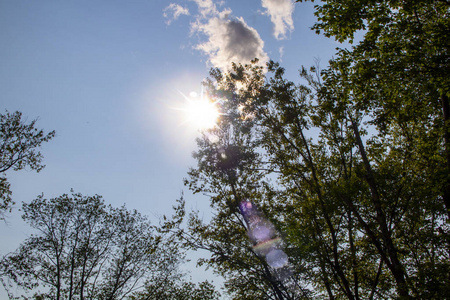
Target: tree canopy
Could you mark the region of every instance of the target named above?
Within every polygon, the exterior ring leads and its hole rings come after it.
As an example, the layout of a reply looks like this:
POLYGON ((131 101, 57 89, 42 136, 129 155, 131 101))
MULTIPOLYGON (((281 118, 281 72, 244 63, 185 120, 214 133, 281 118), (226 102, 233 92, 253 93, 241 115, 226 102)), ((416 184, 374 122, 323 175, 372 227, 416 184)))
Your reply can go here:
POLYGON ((36 231, 24 241, 16 251, 5 256, 1 261, 2 282, 12 299, 18 287, 22 297, 36 299, 122 299, 127 296, 136 299, 162 299, 157 296, 172 292, 182 294, 185 299, 199 299, 199 295, 204 295, 204 299, 216 299, 217 295, 209 282, 204 282, 199 285, 186 281, 178 266, 184 261, 183 251, 175 246, 166 236, 159 234, 156 227, 150 224, 148 219, 135 210, 128 210, 124 207, 116 208, 106 205, 100 196, 84 196, 80 194, 72 193, 49 199, 40 196, 29 204, 23 203, 23 219, 36 231))
POLYGON ((12 193, 10 189, 10 185, 7 180, 5 171, 11 170, 18 171, 27 167, 38 172, 45 168, 42 162, 43 156, 38 150, 42 143, 47 142, 55 136, 55 130, 46 134, 43 130, 40 130, 35 127, 36 121, 35 119, 28 124, 23 120, 21 112, 9 113, 7 110, 5 114, 0 114, 0 219, 4 219, 4 213, 11 210, 14 203, 11 197, 12 193))
MULTIPOLYGON (((216 128, 205 132, 198 142, 198 151, 193 155, 199 163, 190 172, 185 184, 193 191, 209 195, 215 215, 210 222, 204 223, 195 212, 187 216, 188 230, 177 229, 187 247, 210 250, 212 258, 201 260, 226 278, 226 286, 235 299, 295 299, 322 298, 373 299, 450 298, 449 227, 450 207, 449 78, 449 3, 445 1, 324 1, 316 6, 317 23, 312 28, 340 41, 353 40, 357 31, 365 35, 350 49, 340 49, 325 70, 316 65, 309 70, 302 68, 299 73, 304 83, 297 84, 285 78, 283 68, 272 62, 267 66, 267 72, 256 64, 236 65, 227 73, 214 69, 207 84, 211 98, 220 104, 223 115, 216 128), (238 209, 239 202, 246 199, 256 202, 281 233, 290 262, 290 276, 280 276, 280 270, 271 267, 255 251, 245 233, 248 229, 238 209)), ((178 209, 178 217, 184 214, 182 202, 178 209)))

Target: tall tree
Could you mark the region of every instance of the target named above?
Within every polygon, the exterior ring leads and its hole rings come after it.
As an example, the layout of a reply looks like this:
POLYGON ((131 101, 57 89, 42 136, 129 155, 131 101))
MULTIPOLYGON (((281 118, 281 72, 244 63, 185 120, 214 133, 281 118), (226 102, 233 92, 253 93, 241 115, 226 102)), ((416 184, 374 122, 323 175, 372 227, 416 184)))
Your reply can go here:
POLYGON ((44 168, 42 162, 43 156, 38 150, 42 143, 46 142, 55 136, 55 130, 45 134, 43 130, 35 128, 36 120, 32 121, 27 125, 20 112, 10 113, 7 110, 5 114, 0 114, 0 220, 4 218, 4 213, 11 210, 11 208, 14 203, 11 197, 12 192, 6 177, 6 171, 11 170, 17 171, 27 167, 38 172, 44 168))
MULTIPOLYGON (((15 287, 19 287, 27 294, 31 293, 34 298, 39 297, 55 299, 121 299, 143 289, 147 282, 153 282, 160 278, 178 278, 179 272, 177 268, 183 260, 183 256, 177 248, 168 244, 164 236, 157 234, 156 230, 143 215, 134 210, 130 211, 124 207, 116 208, 106 205, 100 196, 85 196, 74 193, 47 200, 42 195, 28 204, 23 204, 23 218, 36 232, 22 243, 16 251, 5 256, 1 262, 3 276, 2 281, 11 294, 15 287)), ((169 287, 159 280, 162 289, 169 287)))
MULTIPOLYGON (((316 5, 317 24, 312 28, 340 41, 353 40, 357 31, 364 30, 364 37, 350 49, 339 50, 336 57, 325 71, 313 70, 317 78, 302 69, 301 76, 308 81, 306 86, 298 86, 283 78, 283 69, 274 64, 268 65, 272 76, 266 78, 259 68, 236 66, 228 75, 213 69, 210 87, 212 97, 222 101, 224 116, 213 136, 225 128, 226 138, 211 139, 207 136, 199 141, 198 168, 191 171, 187 182, 194 191, 211 193, 213 207, 218 210, 235 205, 236 195, 254 196, 285 235, 287 249, 294 264, 294 275, 305 274, 316 294, 331 298, 440 298, 450 297, 449 233, 450 202, 449 109, 450 84, 448 75, 450 38, 449 3, 444 1, 340 1, 328 0, 316 5), (226 150, 231 143, 234 155, 230 156, 211 141, 216 141, 226 150), (225 163, 216 158, 238 158, 225 163), (279 180, 270 184, 266 179, 275 177, 279 180), (264 191, 256 183, 248 178, 257 178, 264 191), (245 161, 246 153, 252 153, 252 159, 245 161), (295 266, 307 266, 303 270, 295 266), (229 170, 224 173, 224 164, 229 170)), ((230 241, 222 238, 226 231, 223 223, 218 222, 220 211, 209 225, 214 229, 193 228, 194 236, 212 239, 216 244, 215 249, 230 249, 230 241)), ((219 261, 209 260, 210 264, 237 281, 246 282, 241 273, 235 273, 240 263, 228 259, 227 270, 219 261)))
POLYGON ((315 6, 318 21, 313 27, 318 33, 323 32, 327 36, 335 38, 339 41, 352 40, 357 32, 363 30, 364 36, 350 51, 341 51, 336 61, 342 63, 340 67, 348 70, 345 80, 353 90, 352 100, 374 117, 374 123, 380 131, 392 129, 391 123, 399 125, 403 135, 408 134, 408 142, 414 144, 425 152, 434 151, 437 155, 428 155, 426 166, 432 181, 439 185, 442 200, 450 218, 450 128, 448 124, 450 119, 449 99, 450 95, 450 80, 448 74, 450 66, 450 33, 449 2, 437 0, 429 1, 341 1, 329 0, 315 6))
POLYGON ((436 298, 449 295, 449 256, 447 215, 441 192, 441 181, 429 166, 423 166, 426 160, 440 160, 443 154, 441 140, 428 140, 426 147, 414 147, 403 129, 418 131, 414 134, 422 139, 432 134, 434 119, 406 120, 399 122, 385 122, 383 130, 378 129, 379 119, 360 103, 359 85, 348 84, 356 71, 341 56, 322 72, 313 68, 312 73, 302 69, 301 74, 308 85, 297 85, 283 78, 284 70, 274 63, 268 65, 269 75, 265 77, 261 68, 252 65, 236 66, 229 74, 214 70, 209 84, 210 96, 221 103, 223 116, 216 129, 210 130, 198 141, 199 149, 195 156, 198 160, 198 167, 190 171, 186 184, 195 192, 202 192, 211 196, 211 204, 216 213, 209 224, 205 224, 193 213, 188 219, 189 233, 184 235, 187 244, 194 248, 203 248, 212 252, 212 259, 204 261, 226 277, 229 290, 237 299, 255 296, 270 299, 281 299, 317 297, 357 299, 392 298, 436 298), (292 268, 292 279, 296 287, 277 276, 277 270, 270 269, 245 238, 246 227, 236 209, 237 201, 248 198, 258 203, 283 235, 292 268), (307 292, 305 287, 315 287, 307 292))
MULTIPOLYGON (((437 240, 449 247, 448 220, 450 216, 450 142, 449 111, 450 83, 449 78, 450 22, 448 1, 332 1, 323 2, 315 7, 318 20, 314 27, 317 31, 341 41, 352 40, 357 31, 364 30, 364 37, 350 50, 341 50, 325 75, 324 98, 347 111, 359 111, 378 132, 369 142, 378 147, 376 153, 360 140, 357 145, 362 155, 366 154, 365 169, 373 199, 380 198, 377 218, 379 224, 383 223, 382 218, 389 215, 398 220, 397 233, 384 224, 384 242, 391 250, 388 266, 392 269, 402 296, 435 293, 449 293, 438 282, 449 285, 448 264, 441 260, 443 255, 447 255, 447 262, 450 257, 449 251, 439 250, 436 257, 435 247, 437 240), (389 194, 383 188, 384 182, 376 178, 380 170, 387 171, 396 166, 401 167, 403 171, 394 175, 407 181, 411 184, 401 183, 402 193, 408 189, 408 195, 400 197, 390 194, 396 201, 394 206, 381 199, 389 194), (403 251, 415 253, 414 258, 398 259, 403 251), (416 235, 404 234, 408 227, 413 228, 420 234, 416 235), (393 240, 406 242, 395 246, 393 240)), ((359 126, 352 126, 356 134, 359 126)))
MULTIPOLYGON (((271 180, 278 171, 267 159, 261 132, 256 129, 258 122, 252 111, 246 111, 252 100, 266 93, 265 78, 261 69, 234 65, 234 72, 228 74, 215 70, 211 71, 214 81, 210 81, 211 97, 221 101, 223 116, 217 128, 208 132, 198 141, 199 151, 194 155, 198 160, 198 168, 189 171, 190 178, 185 183, 195 192, 203 192, 211 196, 211 205, 215 212, 213 220, 208 224, 203 223, 197 214, 191 214, 188 223, 188 232, 183 235, 187 245, 195 249, 205 249, 211 251, 212 259, 201 261, 213 267, 227 279, 226 286, 229 292, 237 299, 261 298, 266 299, 289 299, 308 298, 312 293, 305 288, 305 278, 309 276, 297 271, 294 276, 287 276, 290 272, 289 268, 272 268, 256 249, 259 245, 252 245, 247 237, 248 228, 239 212, 238 206, 241 201, 248 200, 258 203, 261 208, 275 224, 280 224, 273 218, 284 215, 273 208, 279 197, 283 197, 283 191, 277 190, 277 186, 272 185, 271 180)), ((304 270, 305 265, 299 262, 294 268, 304 270)), ((292 251, 288 246, 287 252, 292 251)))

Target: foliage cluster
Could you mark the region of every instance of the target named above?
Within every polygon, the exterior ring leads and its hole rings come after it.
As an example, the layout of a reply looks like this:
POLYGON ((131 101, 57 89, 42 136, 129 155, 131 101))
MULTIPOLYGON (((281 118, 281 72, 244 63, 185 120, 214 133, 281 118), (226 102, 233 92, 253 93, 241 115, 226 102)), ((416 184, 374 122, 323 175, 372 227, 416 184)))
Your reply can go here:
POLYGON ((45 134, 43 130, 35 128, 36 120, 31 121, 28 125, 22 117, 22 113, 18 112, 10 113, 7 110, 5 114, 0 114, 0 220, 4 219, 4 212, 10 212, 14 203, 11 197, 12 193, 11 189, 6 177, 6 171, 10 170, 18 171, 28 167, 32 170, 40 171, 45 167, 42 163, 43 155, 37 150, 41 144, 50 140, 55 136, 55 130, 45 134))
POLYGON ((16 299, 13 291, 20 291, 22 298, 31 299, 121 299, 126 298, 133 299, 217 299, 218 295, 210 283, 206 281, 198 284, 186 281, 179 267, 184 261, 184 254, 167 236, 159 234, 157 228, 136 210, 128 211, 125 207, 115 208, 106 205, 100 196, 84 196, 80 194, 72 193, 49 199, 40 196, 29 204, 23 203, 23 218, 36 232, 24 241, 16 251, 3 257, 0 263, 3 284, 11 299, 16 299))

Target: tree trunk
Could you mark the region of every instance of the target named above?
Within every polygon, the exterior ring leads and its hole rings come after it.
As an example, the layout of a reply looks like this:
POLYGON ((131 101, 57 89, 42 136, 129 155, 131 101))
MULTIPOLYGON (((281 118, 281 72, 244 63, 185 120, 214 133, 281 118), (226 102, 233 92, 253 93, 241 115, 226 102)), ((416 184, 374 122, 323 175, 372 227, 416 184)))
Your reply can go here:
POLYGON ((446 96, 443 91, 441 97, 441 101, 443 114, 444 126, 444 143, 446 158, 446 171, 445 173, 446 177, 444 186, 443 191, 443 198, 447 213, 448 218, 450 219, 450 127, 449 129, 450 123, 450 109, 448 96, 446 96))
POLYGON ((348 226, 348 231, 350 248, 352 261, 353 276, 354 282, 354 291, 355 299, 359 300, 359 288, 358 269, 356 255, 356 249, 354 244, 353 231, 353 222, 352 215, 350 210, 347 210, 348 226))
POLYGON ((386 217, 382 208, 379 194, 371 166, 366 154, 365 149, 360 136, 358 126, 349 115, 355 137, 364 165, 366 172, 366 182, 368 183, 371 193, 372 203, 374 206, 376 213, 376 220, 379 226, 384 246, 387 252, 390 262, 388 266, 397 284, 397 290, 401 299, 408 299, 409 297, 408 287, 406 282, 404 269, 398 257, 397 250, 394 244, 387 224, 386 217))

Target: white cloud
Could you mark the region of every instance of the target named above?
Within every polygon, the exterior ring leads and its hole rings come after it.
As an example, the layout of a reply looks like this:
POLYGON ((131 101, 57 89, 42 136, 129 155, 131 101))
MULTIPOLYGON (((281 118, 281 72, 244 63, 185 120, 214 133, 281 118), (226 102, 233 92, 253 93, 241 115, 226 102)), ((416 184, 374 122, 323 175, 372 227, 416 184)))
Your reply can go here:
MULTIPOLYGON (((268 60, 268 55, 263 51, 264 43, 257 31, 248 25, 243 18, 237 18, 231 17, 232 11, 226 8, 222 8, 224 1, 202 0, 190 0, 198 6, 198 12, 194 16, 194 20, 191 24, 191 34, 196 34, 202 41, 197 43, 194 48, 204 53, 207 57, 208 62, 214 67, 217 67, 225 71, 229 70, 233 62, 235 63, 246 64, 257 57, 261 65, 265 65, 268 60)), ((167 25, 182 15, 189 15, 189 10, 177 4, 173 3, 164 9, 164 17, 168 18, 167 25)))
POLYGON ((195 48, 201 51, 208 56, 208 61, 215 67, 221 68, 223 70, 229 70, 232 62, 244 64, 248 63, 255 58, 259 58, 261 64, 265 64, 268 60, 268 55, 263 51, 264 43, 257 31, 253 28, 247 25, 243 18, 230 18, 231 12, 230 8, 219 11, 214 3, 210 0, 192 0, 198 4, 199 14, 196 21, 192 25, 191 30, 206 36, 206 41, 198 44, 195 48))
POLYGON ((168 19, 166 22, 169 26, 170 25, 172 21, 177 20, 179 16, 184 15, 189 15, 189 11, 188 9, 183 7, 180 5, 173 3, 172 3, 164 9, 164 11, 163 16, 168 19))
POLYGON ((209 58, 209 62, 215 67, 221 68, 223 70, 228 70, 231 66, 232 62, 245 64, 256 58, 259 58, 261 65, 268 61, 268 55, 263 51, 264 43, 255 29, 247 25, 243 18, 232 19, 217 17, 212 17, 205 23, 195 23, 193 29, 206 35, 208 40, 204 43, 200 43, 196 48, 205 53, 209 58))
POLYGON ((294 3, 290 0, 262 0, 262 5, 266 10, 266 14, 270 16, 271 21, 274 25, 274 35, 276 39, 285 39, 288 31, 294 31, 294 26, 292 16, 294 9, 294 3))
POLYGON ((214 15, 218 13, 217 9, 212 0, 193 0, 197 5, 202 16, 205 18, 209 15, 214 15))

